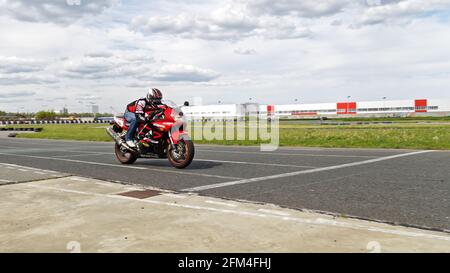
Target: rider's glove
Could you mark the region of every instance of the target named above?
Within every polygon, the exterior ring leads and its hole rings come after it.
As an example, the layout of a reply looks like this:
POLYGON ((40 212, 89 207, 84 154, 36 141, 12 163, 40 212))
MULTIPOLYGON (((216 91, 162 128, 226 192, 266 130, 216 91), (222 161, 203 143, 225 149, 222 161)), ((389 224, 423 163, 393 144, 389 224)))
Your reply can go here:
POLYGON ((141 123, 146 121, 146 117, 145 119, 144 115, 138 114, 136 114, 136 119, 138 123, 141 123))

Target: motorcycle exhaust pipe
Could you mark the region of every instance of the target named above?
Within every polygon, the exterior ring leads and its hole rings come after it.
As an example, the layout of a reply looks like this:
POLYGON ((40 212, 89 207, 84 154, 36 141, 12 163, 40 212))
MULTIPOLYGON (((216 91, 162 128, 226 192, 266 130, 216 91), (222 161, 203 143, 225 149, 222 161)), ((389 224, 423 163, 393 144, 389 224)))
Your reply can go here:
POLYGON ((126 148, 128 150, 132 152, 135 152, 132 148, 128 146, 124 140, 111 128, 113 127, 110 127, 106 129, 107 132, 114 141, 119 145, 126 148))
POLYGON ((112 127, 110 127, 106 129, 107 132, 110 136, 117 144, 121 145, 121 141, 122 143, 123 141, 118 135, 118 134, 113 131, 112 127))

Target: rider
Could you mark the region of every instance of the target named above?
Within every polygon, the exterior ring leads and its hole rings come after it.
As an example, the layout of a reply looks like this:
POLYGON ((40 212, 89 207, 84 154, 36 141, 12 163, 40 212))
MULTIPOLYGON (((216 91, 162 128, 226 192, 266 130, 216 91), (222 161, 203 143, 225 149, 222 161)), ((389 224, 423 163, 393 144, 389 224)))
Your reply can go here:
POLYGON ((130 123, 126 136, 126 144, 130 147, 136 147, 134 140, 135 134, 139 124, 151 120, 157 116, 160 112, 160 108, 158 107, 161 103, 163 96, 161 91, 157 88, 153 88, 148 90, 147 95, 144 97, 136 100, 132 102, 127 105, 126 110, 124 114, 125 119, 130 123), (145 114, 146 110, 151 112, 150 116, 146 119, 145 114))

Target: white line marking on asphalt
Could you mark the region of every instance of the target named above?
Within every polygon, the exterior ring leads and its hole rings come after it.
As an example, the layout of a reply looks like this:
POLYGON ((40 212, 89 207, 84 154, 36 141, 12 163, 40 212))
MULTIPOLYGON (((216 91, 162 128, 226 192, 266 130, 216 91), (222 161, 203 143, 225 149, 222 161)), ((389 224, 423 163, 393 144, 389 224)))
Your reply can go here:
MULTIPOLYGON (((275 151, 327 151, 325 152, 334 151, 359 151, 376 152, 403 151, 407 152, 409 149, 377 148, 379 149, 369 148, 340 148, 318 147, 307 147, 285 146, 281 146, 275 151)), ((260 151, 260 145, 249 146, 231 145, 207 144, 197 144, 198 148, 204 147, 208 148, 209 147, 219 149, 231 150, 234 149, 254 151, 260 151)))
POLYGON ((76 194, 108 198, 126 200, 137 202, 141 202, 159 205, 164 205, 172 207, 218 212, 238 215, 243 216, 251 216, 255 217, 276 219, 307 224, 329 226, 353 229, 388 234, 392 234, 409 237, 415 237, 432 239, 450 241, 450 236, 438 235, 427 233, 408 231, 395 230, 384 228, 378 228, 363 224, 359 224, 346 222, 341 222, 334 220, 323 219, 323 218, 310 219, 298 217, 280 216, 241 210, 221 209, 210 207, 191 205, 169 202, 157 201, 153 199, 135 199, 135 198, 118 195, 105 194, 57 188, 35 184, 28 183, 23 185, 26 187, 31 187, 40 189, 44 189, 76 194))
POLYGON ((8 166, 10 167, 5 167, 8 169, 17 169, 13 167, 8 166))
POLYGON ((5 155, 23 157, 41 159, 46 159, 53 160, 70 162, 79 163, 89 164, 93 165, 110 166, 122 168, 128 168, 135 169, 144 170, 147 168, 132 166, 125 166, 117 164, 118 165, 105 163, 96 162, 84 161, 68 159, 50 157, 38 156, 26 155, 18 154, 4 153, 0 153, 0 154, 5 155))
POLYGON ((255 154, 262 155, 283 156, 301 156, 322 157, 328 157, 349 158, 375 158, 378 156, 357 155, 343 155, 329 154, 331 155, 325 154, 317 154, 295 153, 287 153, 269 152, 265 152, 237 151, 212 150, 209 150, 199 149, 195 151, 203 152, 222 153, 243 154, 255 154))
MULTIPOLYGON (((106 152, 92 151, 76 150, 69 150, 69 152, 83 153, 98 154, 107 154, 114 155, 114 152, 106 152)), ((108 148, 111 149, 113 148, 108 148)))
POLYGON ((185 189, 181 191, 190 191, 192 192, 197 191, 201 191, 218 188, 236 185, 264 181, 269 180, 289 177, 320 172, 333 170, 351 167, 369 164, 387 160, 410 156, 432 152, 427 150, 428 151, 420 151, 383 157, 369 160, 350 163, 320 168, 300 171, 288 173, 269 176, 246 179, 235 181, 220 183, 213 184, 202 186, 185 189))
POLYGON ((0 179, 0 182, 4 182, 9 183, 13 181, 2 179, 0 179))
POLYGON ((164 196, 174 198, 180 199, 184 199, 188 196, 176 194, 164 193, 166 194, 161 194, 164 196))
POLYGON ((223 202, 214 201, 210 200, 206 200, 205 203, 218 205, 230 207, 237 207, 237 205, 223 202))
POLYGON ((54 173, 58 173, 59 172, 49 170, 45 170, 31 167, 25 166, 21 166, 13 164, 5 163, 0 163, 1 164, 7 166, 6 168, 12 169, 25 168, 29 170, 31 170, 41 172, 45 172, 44 174, 54 173))
POLYGON ((123 188, 122 190, 114 192, 108 193, 110 195, 120 195, 126 192, 135 191, 140 191, 143 189, 141 188, 133 188, 129 187, 131 188, 123 188))
POLYGON ((211 162, 224 163, 234 164, 253 165, 273 166, 280 167, 285 167, 304 168, 312 168, 310 169, 317 168, 318 167, 308 166, 295 165, 283 164, 277 164, 267 163, 251 162, 231 161, 218 160, 204 159, 197 159, 196 157, 195 161, 211 162))
MULTIPOLYGON (((298 165, 286 164, 264 163, 256 162, 231 161, 222 160, 204 159, 200 159, 196 158, 195 161, 204 162, 210 162, 225 163, 232 164, 253 165, 270 166, 279 167, 283 167, 304 168, 311 168, 309 169, 318 168, 315 166, 298 165)), ((113 155, 113 153, 95 152, 75 151, 77 152, 81 152, 85 154, 66 155, 56 156, 50 156, 53 158, 68 158, 75 157, 92 156, 113 155)), ((63 152, 65 151, 59 150, 52 150, 50 151, 59 152, 63 152)), ((69 151, 72 152, 74 151, 69 151)))
POLYGON ((85 153, 83 154, 68 155, 58 156, 53 156, 51 157, 58 158, 69 158, 74 157, 91 156, 95 156, 110 155, 114 155, 111 153, 85 153))
POLYGON ((18 169, 18 171, 24 172, 28 172, 30 170, 24 169, 18 169))
POLYGON ((71 177, 68 179, 75 181, 85 182, 88 180, 84 179, 77 177, 71 177))
POLYGON ((12 149, 19 149, 24 147, 22 147, 11 146, 7 145, 9 146, 0 145, 1 148, 12 149))
MULTIPOLYGON (((5 140, 9 143, 20 144, 29 144, 34 146, 38 145, 43 146, 47 146, 63 148, 69 143, 85 143, 87 142, 79 141, 68 141, 52 140, 40 139, 36 139, 36 141, 32 141, 29 139, 22 139, 24 140, 19 142, 17 138, 15 141, 9 140, 11 139, 7 139, 5 140)), ((93 142, 89 142, 88 144, 93 144, 93 142)), ((20 147, 23 148, 27 148, 25 147, 20 147)))
POLYGON ((186 172, 167 170, 160 169, 154 168, 149 168, 134 166, 122 165, 118 164, 114 164, 95 162, 78 160, 61 158, 48 157, 17 154, 5 153, 0 153, 0 155, 4 155, 22 157, 42 159, 71 162, 76 163, 95 165, 112 167, 125 168, 143 170, 149 170, 158 172, 173 173, 177 174, 197 176, 204 177, 210 177, 224 179, 243 179, 238 177, 225 176, 206 174, 190 172, 186 172))
POLYGON ((38 171, 33 172, 36 174, 44 175, 48 174, 43 172, 38 171))
MULTIPOLYGON (((33 152, 42 152, 49 153, 56 152, 67 153, 63 155, 52 155, 50 156, 57 157, 67 157, 74 156, 73 153, 76 153, 77 156, 86 155, 102 155, 107 154, 114 155, 114 153, 110 152, 101 152, 85 151, 66 149, 60 149, 63 147, 57 148, 31 148, 21 147, 21 148, 13 150, 13 152, 17 153, 18 152, 28 152, 26 153, 33 152)), ((5 152, 9 152, 12 150, 8 150, 6 151, 2 151, 5 152)))
POLYGON ((281 216, 290 216, 290 214, 288 213, 275 210, 265 209, 258 209, 258 211, 265 213, 273 214, 281 216))
POLYGON ((111 187, 117 187, 117 184, 108 183, 102 182, 95 182, 94 184, 102 186, 111 187))

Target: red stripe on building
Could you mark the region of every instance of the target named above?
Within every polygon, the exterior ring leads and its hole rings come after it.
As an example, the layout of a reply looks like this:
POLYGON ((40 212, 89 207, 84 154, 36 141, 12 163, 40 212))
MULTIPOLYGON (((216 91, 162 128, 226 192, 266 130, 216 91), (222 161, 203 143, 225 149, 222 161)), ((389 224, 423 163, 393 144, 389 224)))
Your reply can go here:
POLYGON ((342 103, 337 103, 337 114, 356 114, 357 112, 357 103, 355 102, 340 102, 342 103))
POLYGON ((273 115, 275 111, 275 107, 272 105, 268 105, 267 108, 268 115, 271 116, 273 115))
POLYGON ((421 99, 419 100, 415 100, 415 112, 420 113, 425 113, 427 112, 427 108, 428 104, 427 99, 421 99))

